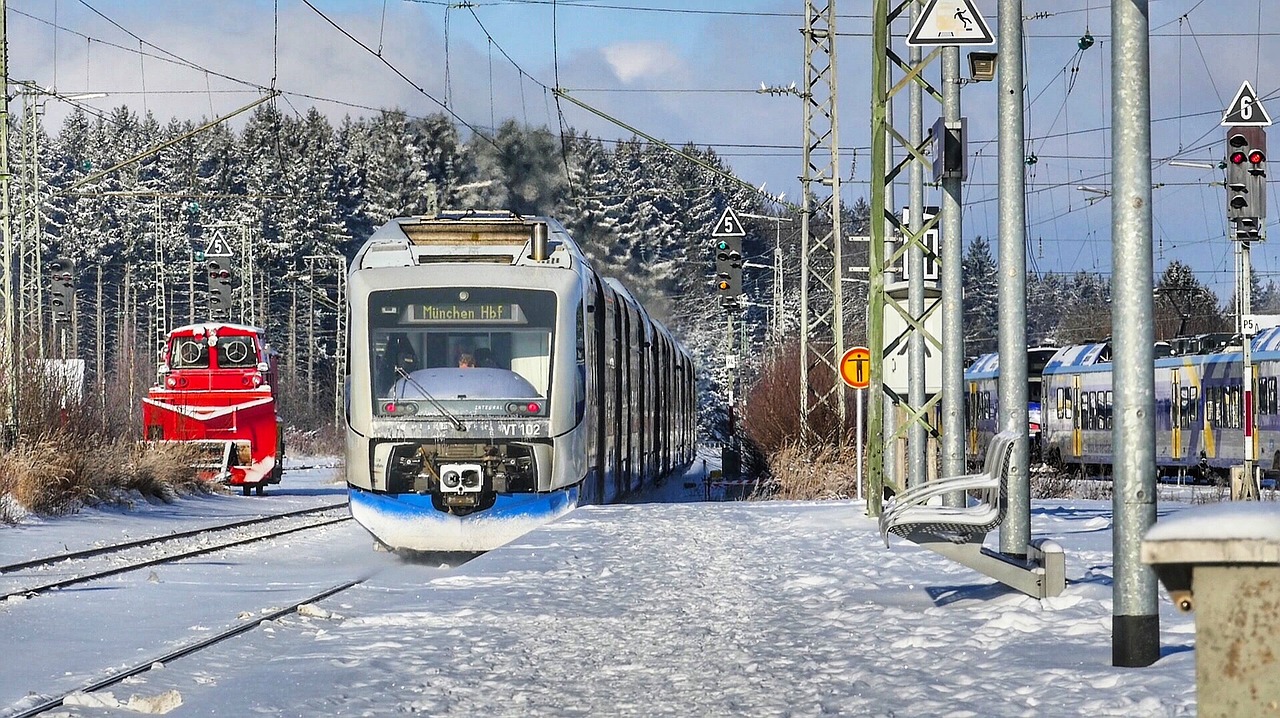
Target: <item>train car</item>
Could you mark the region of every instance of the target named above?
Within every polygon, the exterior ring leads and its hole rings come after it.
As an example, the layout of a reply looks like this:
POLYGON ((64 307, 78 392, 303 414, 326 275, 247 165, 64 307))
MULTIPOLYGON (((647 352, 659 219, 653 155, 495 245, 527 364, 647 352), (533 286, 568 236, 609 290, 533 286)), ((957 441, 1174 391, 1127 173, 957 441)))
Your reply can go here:
MULTIPOLYGON (((1250 349, 1254 370, 1252 406, 1244 391, 1242 351, 1229 349, 1213 353, 1169 356, 1157 359, 1154 363, 1156 464, 1163 475, 1210 480, 1226 476, 1231 466, 1243 464, 1247 440, 1262 471, 1280 471, 1280 403, 1277 399, 1277 381, 1280 376, 1280 329, 1272 328, 1255 335, 1250 349)), ((1044 384, 1049 406, 1044 423, 1043 451, 1050 464, 1105 468, 1114 462, 1111 432, 1113 424, 1113 367, 1108 343, 1064 348, 1044 369, 1044 384)))
POLYGON ((228 482, 248 496, 253 490, 262 496, 267 485, 280 483, 283 471, 284 441, 276 398, 276 356, 264 341, 261 329, 233 323, 208 322, 180 327, 169 332, 160 362, 157 382, 142 401, 143 433, 145 440, 190 443, 200 448, 201 459, 198 468, 205 476, 228 482))
POLYGON ((692 462, 695 448, 694 369, 689 355, 621 284, 598 276, 566 230, 552 218, 524 218, 508 212, 464 212, 393 219, 375 231, 353 259, 348 281, 350 358, 347 397, 346 473, 352 516, 387 548, 412 551, 482 551, 492 549, 583 504, 612 502, 651 486, 692 462))
MULTIPOLYGON (((985 448, 999 429, 998 408, 999 353, 990 353, 979 356, 966 368, 964 373, 967 434, 966 439, 966 458, 972 467, 980 467, 985 460, 985 448)), ((1039 450, 1042 428, 1042 371, 1046 364, 1058 351, 1058 347, 1031 347, 1027 351, 1028 397, 1028 426, 1030 452, 1032 461, 1041 459, 1039 450)))

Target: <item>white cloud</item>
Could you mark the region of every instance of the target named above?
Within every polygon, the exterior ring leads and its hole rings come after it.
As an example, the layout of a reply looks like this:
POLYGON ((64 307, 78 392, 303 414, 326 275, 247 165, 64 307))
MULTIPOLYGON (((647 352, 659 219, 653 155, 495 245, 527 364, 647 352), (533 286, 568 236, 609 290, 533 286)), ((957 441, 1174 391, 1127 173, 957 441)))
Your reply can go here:
POLYGON ((602 53, 616 76, 622 81, 628 83, 641 79, 667 75, 678 67, 680 63, 674 50, 668 44, 656 42, 626 42, 604 47, 602 53))

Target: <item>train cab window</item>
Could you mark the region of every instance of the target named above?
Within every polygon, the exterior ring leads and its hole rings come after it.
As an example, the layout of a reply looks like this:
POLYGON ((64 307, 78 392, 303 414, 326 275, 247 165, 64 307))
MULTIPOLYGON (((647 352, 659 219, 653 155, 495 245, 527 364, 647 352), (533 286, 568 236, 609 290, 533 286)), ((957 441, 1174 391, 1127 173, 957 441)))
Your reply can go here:
POLYGON ((180 369, 209 368, 210 362, 207 343, 203 339, 183 338, 175 341, 171 349, 170 364, 173 369, 180 369))
POLYGON ((251 368, 257 366, 257 355, 251 337, 238 337, 220 337, 216 346, 218 367, 222 369, 231 368, 251 368))
POLYGON ((551 390, 552 348, 557 317, 555 293, 544 290, 529 290, 492 287, 446 288, 435 287, 377 292, 370 296, 369 317, 375 403, 409 374, 417 387, 433 393, 432 381, 448 396, 473 398, 523 398, 527 395, 548 398, 551 390), (482 369, 474 374, 459 374, 460 360, 466 355, 466 368, 482 369))

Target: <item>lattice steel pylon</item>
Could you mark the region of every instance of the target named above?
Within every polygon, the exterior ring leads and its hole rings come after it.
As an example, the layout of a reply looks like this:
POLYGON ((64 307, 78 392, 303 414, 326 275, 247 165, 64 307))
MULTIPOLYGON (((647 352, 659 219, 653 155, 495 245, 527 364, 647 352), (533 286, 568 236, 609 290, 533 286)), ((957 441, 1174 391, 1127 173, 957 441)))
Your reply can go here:
POLYGON ((808 444, 827 437, 819 436, 820 427, 829 426, 834 417, 838 434, 843 431, 846 415, 845 390, 839 378, 839 362, 844 350, 844 329, 843 324, 840 183, 837 107, 835 0, 821 4, 812 0, 805 0, 805 85, 803 94, 805 135, 803 158, 801 225, 802 236, 800 406, 804 439, 808 444), (813 192, 820 186, 830 187, 830 196, 819 200, 813 192), (828 219, 829 228, 814 219, 828 219))
POLYGON ((22 172, 18 238, 19 252, 19 288, 16 299, 19 320, 16 327, 19 334, 18 345, 22 357, 44 357, 45 349, 44 345, 43 276, 41 241, 43 222, 43 204, 39 174, 39 116, 43 109, 43 102, 32 87, 24 87, 21 91, 24 106, 21 139, 22 172))
MULTIPOLYGON (((310 311, 309 328, 314 329, 314 322, 317 314, 313 304, 318 297, 322 304, 335 310, 334 375, 334 427, 342 426, 345 415, 345 393, 347 338, 346 292, 347 288, 347 262, 345 256, 336 255, 304 255, 308 277, 310 311), (323 277, 333 276, 336 295, 331 299, 326 288, 322 288, 317 281, 317 270, 321 271, 323 277)), ((312 377, 312 367, 314 346, 308 346, 308 376, 312 377)))
POLYGON ((868 292, 868 347, 871 357, 871 379, 868 412, 868 515, 877 516, 881 513, 885 474, 885 452, 892 442, 915 430, 916 438, 908 444, 908 452, 916 467, 924 467, 925 449, 921 429, 936 437, 939 432, 931 423, 929 412, 940 402, 941 393, 925 400, 923 371, 911 378, 915 390, 902 397, 884 384, 885 350, 909 342, 913 352, 922 353, 924 341, 940 354, 941 340, 924 329, 926 316, 942 310, 939 302, 923 307, 922 256, 932 251, 924 244, 925 233, 935 227, 939 216, 922 221, 922 172, 933 164, 926 153, 932 138, 920 136, 921 95, 927 93, 941 103, 943 95, 924 78, 924 68, 941 54, 938 46, 925 57, 915 48, 905 61, 892 47, 889 26, 910 10, 913 17, 924 4, 922 0, 901 0, 890 10, 890 0, 872 0, 871 177, 871 237, 869 257, 870 278, 868 292), (905 256, 914 272, 908 305, 890 296, 886 289, 886 275, 905 256), (910 221, 903 222, 888 201, 893 183, 905 170, 913 174, 910 221), (909 138, 893 128, 889 101, 910 87, 913 93, 909 138), (889 397, 895 406, 905 409, 904 419, 887 438, 884 395, 889 397), (885 337, 885 310, 901 318, 907 329, 895 337, 885 337), (901 231, 902 245, 886 257, 886 245, 891 229, 901 231), (901 78, 891 82, 890 67, 901 70, 901 78), (895 161, 894 147, 905 151, 901 161, 895 161))

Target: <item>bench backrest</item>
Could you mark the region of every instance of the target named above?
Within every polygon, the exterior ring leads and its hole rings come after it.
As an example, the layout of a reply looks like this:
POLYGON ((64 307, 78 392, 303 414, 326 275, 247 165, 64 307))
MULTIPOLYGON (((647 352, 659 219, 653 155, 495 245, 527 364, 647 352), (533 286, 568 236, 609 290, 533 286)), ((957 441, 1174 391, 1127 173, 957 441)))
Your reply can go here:
POLYGON ((994 477, 1002 469, 1005 460, 1003 455, 1016 436, 1008 431, 995 434, 987 447, 984 462, 983 473, 994 477))
POLYGON ((1007 507, 1008 487, 1008 477, 1014 458, 1014 450, 1016 443, 1021 437, 1013 432, 1001 432, 995 436, 988 446, 984 472, 996 479, 995 486, 981 497, 982 500, 998 508, 998 515, 994 522, 997 526, 1002 521, 1007 507))

